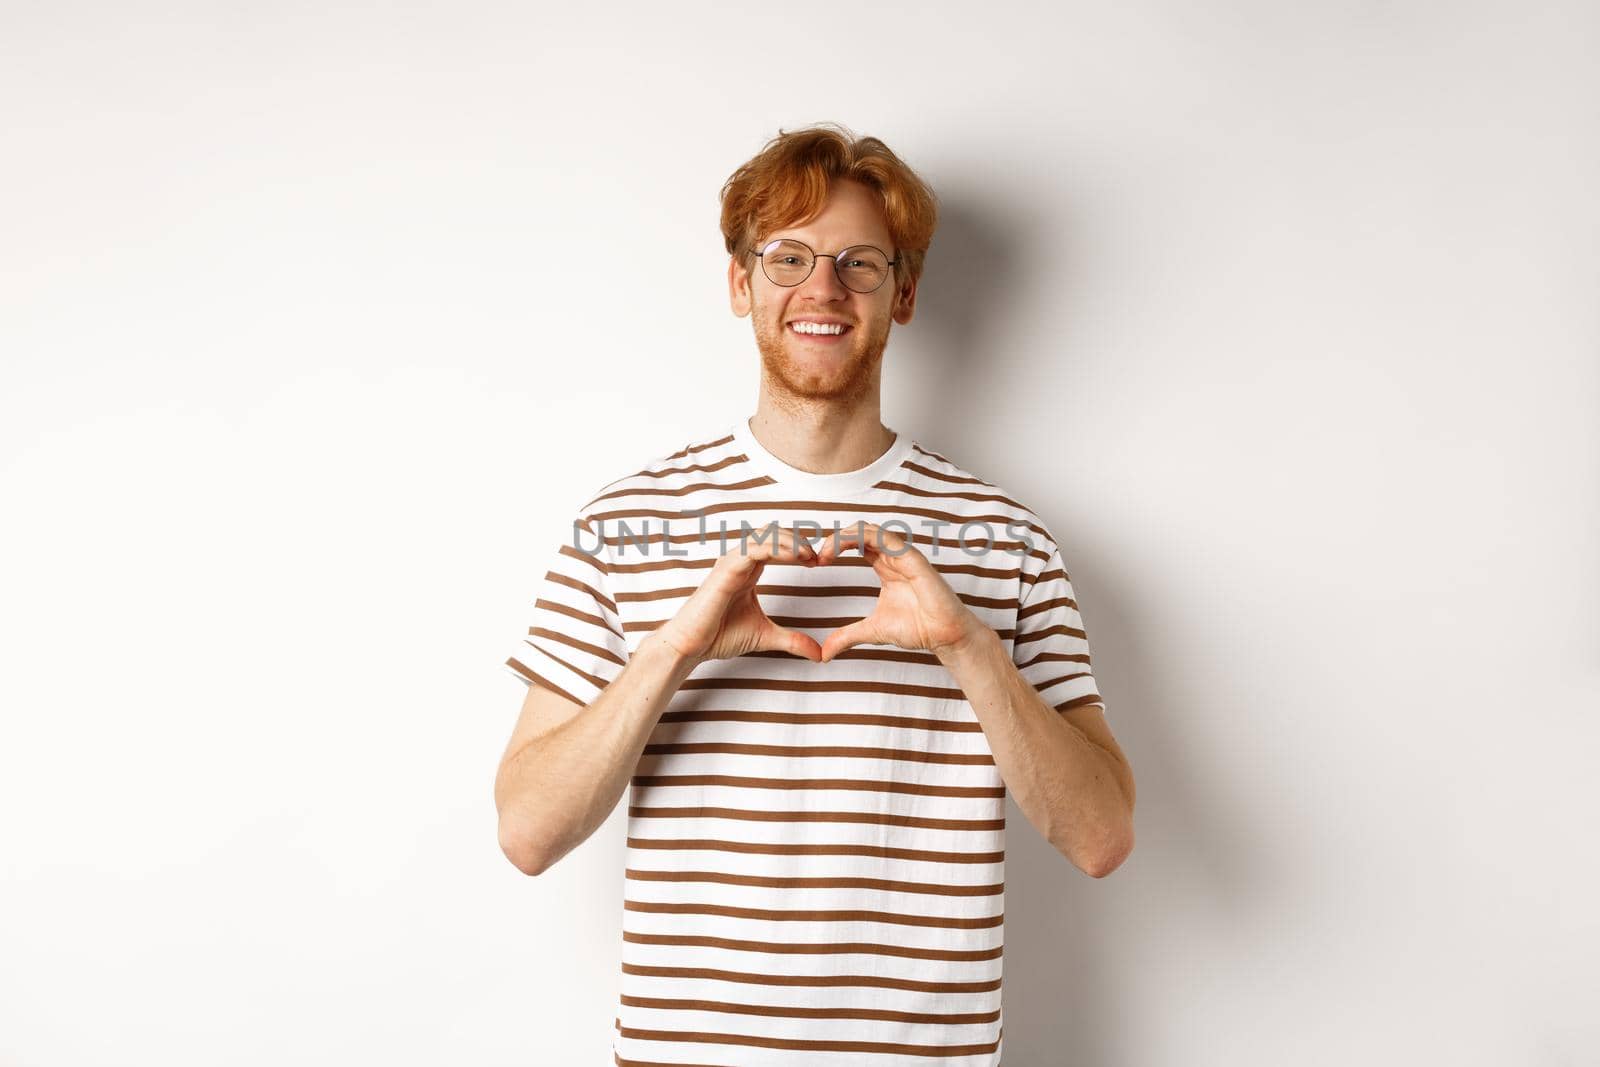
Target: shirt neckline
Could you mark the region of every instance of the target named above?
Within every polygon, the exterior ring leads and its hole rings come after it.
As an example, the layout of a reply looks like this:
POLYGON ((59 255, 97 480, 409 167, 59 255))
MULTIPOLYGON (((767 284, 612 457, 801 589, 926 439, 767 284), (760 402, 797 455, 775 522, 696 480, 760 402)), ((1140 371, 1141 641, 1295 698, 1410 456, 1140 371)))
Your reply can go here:
POLYGON ((900 466, 912 451, 913 443, 907 434, 885 426, 896 435, 887 450, 866 466, 851 471, 832 473, 812 473, 793 467, 766 449, 750 430, 749 417, 740 417, 731 428, 733 438, 754 468, 784 487, 812 492, 853 493, 865 491, 900 466))

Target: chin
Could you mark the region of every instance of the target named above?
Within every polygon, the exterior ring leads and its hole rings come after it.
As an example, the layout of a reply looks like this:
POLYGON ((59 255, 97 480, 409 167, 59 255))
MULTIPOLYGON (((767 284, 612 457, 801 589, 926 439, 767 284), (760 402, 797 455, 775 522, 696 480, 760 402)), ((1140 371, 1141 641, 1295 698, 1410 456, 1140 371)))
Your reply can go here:
POLYGON ((795 397, 819 400, 852 400, 868 391, 877 376, 877 360, 868 353, 853 349, 841 358, 832 357, 826 367, 813 355, 785 348, 776 353, 763 352, 763 360, 768 377, 787 394, 795 397))
POLYGON ((822 400, 851 400, 869 391, 875 382, 887 339, 867 333, 853 340, 847 351, 834 355, 824 350, 808 351, 805 342, 795 337, 780 323, 774 333, 764 327, 756 329, 756 339, 766 377, 786 394, 798 398, 822 400))

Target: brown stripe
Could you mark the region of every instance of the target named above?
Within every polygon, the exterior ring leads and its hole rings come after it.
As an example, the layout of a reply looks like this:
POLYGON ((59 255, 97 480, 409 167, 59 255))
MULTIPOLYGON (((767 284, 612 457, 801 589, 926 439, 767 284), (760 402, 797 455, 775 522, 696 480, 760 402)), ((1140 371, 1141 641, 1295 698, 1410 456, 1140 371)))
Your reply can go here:
POLYGON ((936 470, 908 459, 900 464, 900 469, 912 471, 952 484, 972 485, 989 488, 996 488, 987 482, 974 476, 960 476, 936 470))
MULTIPOLYGON (((947 491, 915 487, 905 483, 885 480, 876 483, 875 488, 928 498, 960 499, 976 502, 989 502, 1005 504, 1026 511, 1020 503, 998 492, 993 494, 947 491)), ((1029 529, 1045 537, 1051 536, 1048 529, 1023 517, 1011 516, 1008 521, 1029 529)))
MULTIPOLYGON (((936 470, 928 466, 916 463, 908 459, 901 464, 901 468, 925 475, 952 484, 974 485, 985 488, 997 489, 999 488, 975 476, 960 476, 936 470)), ((1020 503, 1007 499, 1007 502, 1025 510, 1032 510, 1024 508, 1020 503)))
POLYGON ((659 977, 685 979, 703 979, 783 987, 812 987, 833 988, 858 986, 935 993, 970 993, 991 992, 1001 988, 1001 978, 961 982, 935 982, 875 975, 775 975, 710 968, 685 968, 641 965, 624 962, 621 967, 623 973, 644 977, 659 977))
POLYGON ((766 778, 710 774, 697 775, 635 775, 631 781, 636 786, 659 787, 664 786, 717 785, 752 788, 807 790, 861 790, 911 794, 915 795, 975 798, 1004 798, 1005 786, 947 786, 922 783, 866 780, 845 778, 822 779, 766 778))
POLYGON ((1086 671, 1082 671, 1058 677, 1047 681, 1036 683, 1035 688, 1040 691, 1042 691, 1062 682, 1066 681, 1090 676, 1090 672, 1086 671))
POLYGON ((582 562, 590 566, 603 575, 607 572, 607 562, 605 556, 600 552, 590 553, 572 544, 564 543, 559 547, 559 554, 582 562))
POLYGON ((902 815, 886 812, 820 811, 773 811, 726 807, 698 806, 651 806, 630 805, 627 812, 632 818, 710 818, 762 822, 856 824, 900 826, 912 828, 970 831, 996 831, 1005 829, 1005 819, 965 820, 902 815))
POLYGON ((701 742, 697 743, 677 743, 647 744, 642 754, 651 755, 722 753, 799 758, 843 757, 848 758, 898 760, 934 764, 985 766, 994 764, 993 753, 939 753, 922 750, 894 749, 859 746, 789 746, 723 742, 701 742))
MULTIPOLYGON (((824 627, 839 628, 863 619, 866 615, 823 616, 819 617, 776 614, 768 611, 768 617, 776 624, 790 628, 824 627)), ((995 630, 1003 637, 1009 635, 1014 631, 1009 630, 995 630)), ((958 599, 970 604, 973 598, 961 595, 958 599)))
POLYGON ((1018 665, 1020 669, 1025 669, 1042 662, 1051 661, 1072 662, 1087 664, 1091 663, 1088 654, 1080 653, 1043 652, 1025 662, 1018 665))
POLYGON ((1004 850, 985 852, 953 852, 902 848, 874 845, 834 844, 793 844, 727 841, 712 839, 658 839, 630 837, 626 839, 628 847, 651 850, 690 851, 720 851, 747 854, 780 855, 826 855, 861 856, 933 862, 989 864, 1004 862, 1004 850))
POLYGON ((797 679, 713 677, 709 678, 689 678, 680 686, 680 690, 766 690, 796 692, 831 693, 854 692, 893 694, 941 699, 965 700, 965 693, 958 687, 923 686, 897 683, 843 680, 806 681, 797 679))
POLYGON ((654 934, 623 930, 624 942, 649 945, 706 947, 776 955, 817 955, 856 954, 956 962, 976 962, 1001 958, 1003 946, 971 950, 926 948, 922 947, 864 942, 772 942, 687 934, 654 934))
MULTIPOLYGON (((668 599, 685 598, 697 591, 700 586, 696 585, 679 585, 660 589, 637 592, 619 592, 617 600, 624 603, 646 603, 668 599)), ((758 585, 756 592, 762 591, 758 585)))
MULTIPOLYGON (((710 491, 738 491, 754 488, 772 483, 773 479, 766 476, 758 476, 741 481, 724 483, 714 482, 698 482, 675 488, 644 487, 622 489, 597 497, 596 501, 620 497, 644 496, 675 497, 710 491)), ((600 512, 591 516, 597 520, 604 521, 614 516, 632 512, 600 512)))
MULTIPOLYGON (((937 656, 930 652, 889 648, 869 648, 855 647, 834 655, 833 660, 872 660, 919 664, 931 667, 944 667, 937 656)), ((743 658, 755 658, 793 660, 794 656, 786 652, 773 650, 746 653, 743 658)), ((1006 634, 1013 633, 1007 629, 1006 634)))
POLYGON ((1060 597, 1027 606, 1019 610, 1016 617, 1018 622, 1037 613, 1048 611, 1055 608, 1069 608, 1074 611, 1078 611, 1078 603, 1071 597, 1060 597))
POLYGON ((1014 652, 1015 646, 1039 640, 1054 635, 1062 635, 1079 638, 1086 638, 1085 630, 1064 625, 1058 625, 1036 632, 1017 636, 1014 641, 1014 652))
POLYGON ((617 613, 616 601, 602 592, 579 580, 555 571, 551 571, 546 576, 547 581, 573 590, 588 596, 598 604, 610 610, 613 614, 617 613))
MULTIPOLYGON (((727 467, 749 462, 748 456, 742 452, 728 455, 711 463, 693 463, 677 467, 653 467, 642 469, 618 479, 609 484, 606 488, 631 478, 643 478, 660 479, 680 474, 701 473, 713 473, 727 467)), ((606 498, 606 494, 595 498, 590 503, 606 498)), ((685 458, 686 453, 678 453, 676 457, 685 458)), ((669 462, 672 456, 659 462, 669 462)))
MULTIPOLYGON (((649 572, 665 570, 703 570, 715 567, 720 555, 698 558, 674 557, 645 562, 628 563, 610 562, 605 569, 608 574, 649 572)), ((1007 581, 1018 579, 1023 573, 1020 566, 1007 569, 1000 569, 972 564, 948 564, 929 559, 940 575, 969 575, 980 578, 1007 581)), ((857 555, 837 558, 828 568, 851 567, 871 568, 872 562, 857 555)), ((801 565, 778 562, 766 564, 767 568, 796 567, 801 565)))
POLYGON ((886 1009, 834 1007, 815 1008, 775 1005, 761 1005, 692 999, 639 997, 623 994, 619 1002, 628 1006, 653 1009, 719 1012, 777 1018, 878 1020, 936 1025, 962 1025, 988 1023, 999 1020, 1000 1011, 961 1013, 928 1013, 893 1011, 886 1009))
MULTIPOLYGON (((878 598, 882 593, 882 585, 815 585, 811 586, 758 584, 753 591, 759 596, 780 596, 821 599, 838 598, 878 598)), ((619 592, 615 600, 619 603, 644 603, 690 597, 698 590, 699 585, 679 585, 664 588, 635 592, 619 592)), ((960 600, 970 606, 1009 610, 1018 607, 1019 597, 989 597, 956 591, 960 600)), ((580 591, 596 593, 586 586, 569 579, 562 583, 580 591)), ((1038 605, 1030 610, 1044 610, 1047 605, 1038 605)), ((615 605, 607 599, 606 603, 615 611, 615 605)), ((1066 604, 1077 606, 1067 599, 1066 604)))
POLYGON ((1004 882, 982 885, 943 885, 930 883, 860 877, 782 877, 679 870, 657 871, 629 868, 625 872, 625 878, 639 881, 700 882, 788 889, 820 888, 829 889, 868 889, 890 892, 915 893, 956 897, 997 895, 1004 891, 1004 882))
POLYGON ((826 724, 855 725, 871 725, 931 731, 963 733, 982 733, 982 725, 976 721, 955 721, 903 716, 843 713, 800 713, 699 709, 664 712, 659 718, 659 722, 700 722, 719 721, 764 722, 789 725, 826 724))
POLYGON ((1030 592, 1038 583, 1052 581, 1058 578, 1064 579, 1070 582, 1070 578, 1064 568, 1056 567, 1031 577, 1024 577, 1023 583, 1030 592))
POLYGON ((625 665, 625 661, 609 649, 575 639, 562 632, 538 626, 529 628, 529 635, 543 637, 606 660, 621 666, 625 665))
POLYGON ((1097 694, 1088 694, 1053 706, 1053 710, 1060 712, 1071 710, 1081 706, 1092 704, 1099 705, 1104 712, 1104 704, 1102 698, 1097 694))
MULTIPOLYGON (((719 557, 708 557, 689 559, 678 557, 663 559, 650 562, 626 563, 611 563, 609 573, 639 573, 663 570, 674 570, 683 569, 692 570, 709 569, 715 566, 719 557)), ((768 564, 768 566, 776 566, 780 564, 768 564)))
POLYGON ((947 1045, 919 1045, 885 1042, 811 1040, 770 1038, 751 1035, 651 1030, 622 1027, 619 1031, 622 1036, 635 1040, 674 1041, 738 1045, 752 1047, 821 1052, 853 1052, 948 1057, 989 1053, 998 1048, 1001 1040, 985 1044, 947 1045))
POLYGON ((746 1045, 755 1048, 784 1048, 805 1053, 892 1053, 904 1056, 980 1056, 1000 1048, 1000 1037, 988 1045, 902 1045, 893 1041, 804 1041, 799 1038, 756 1037, 745 1033, 724 1033, 684 1032, 677 1030, 638 1030, 618 1023, 618 1032, 624 1037, 642 1041, 693 1041, 715 1045, 746 1045))
MULTIPOLYGON (((530 644, 529 646, 542 655, 559 664, 571 672, 587 681, 596 688, 602 690, 609 684, 608 680, 581 670, 574 665, 562 659, 543 647, 530 644)), ((578 702, 585 704, 588 702, 580 701, 578 702)))
POLYGON ((510 657, 505 664, 529 680, 538 684, 553 692, 558 694, 579 705, 586 706, 586 702, 534 671, 510 657))
POLYGON ((840 922, 875 922, 946 929, 988 929, 1003 926, 1003 913, 973 918, 961 918, 932 915, 918 915, 866 910, 800 910, 748 908, 699 903, 646 902, 624 899, 625 910, 647 913, 674 914, 700 914, 773 921, 840 922))
POLYGON ((698 452, 734 441, 734 435, 730 434, 699 444, 690 445, 676 452, 664 457, 665 461, 669 461, 685 457, 698 452))
MULTIPOLYGON (((961 689, 953 687, 919 686, 902 683, 872 682, 855 680, 809 681, 793 679, 724 677, 691 678, 680 685, 680 690, 753 690, 820 693, 888 693, 906 696, 965 701, 966 697, 961 689)), ((1011 630, 995 631, 1003 640, 1014 637, 1011 630)), ((783 653, 786 658, 796 660, 803 658, 783 653)), ((1046 632, 1038 637, 1049 636, 1046 632)))
POLYGON ((624 639, 623 634, 614 629, 608 620, 601 616, 588 614, 576 608, 554 601, 538 598, 535 602, 535 612, 543 609, 610 632, 620 640, 624 639))

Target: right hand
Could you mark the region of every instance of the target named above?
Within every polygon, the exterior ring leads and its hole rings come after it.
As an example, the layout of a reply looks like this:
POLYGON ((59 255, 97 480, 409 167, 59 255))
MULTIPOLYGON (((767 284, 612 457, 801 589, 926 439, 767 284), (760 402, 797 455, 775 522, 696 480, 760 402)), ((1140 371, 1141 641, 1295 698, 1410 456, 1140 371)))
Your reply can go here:
POLYGON ((759 543, 747 537, 736 538, 735 545, 719 558, 702 584, 670 619, 653 634, 693 663, 737 657, 755 651, 779 650, 821 662, 821 645, 808 635, 778 626, 768 618, 758 603, 755 589, 767 562, 817 566, 817 552, 792 528, 778 528, 776 538, 764 537, 759 543))

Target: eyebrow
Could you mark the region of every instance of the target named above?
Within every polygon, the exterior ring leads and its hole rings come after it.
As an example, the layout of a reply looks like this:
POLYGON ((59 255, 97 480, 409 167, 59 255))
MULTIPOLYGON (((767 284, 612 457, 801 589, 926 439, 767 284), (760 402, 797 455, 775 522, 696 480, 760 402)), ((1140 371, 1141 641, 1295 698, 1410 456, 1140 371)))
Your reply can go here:
MULTIPOLYGON (((761 248, 775 240, 786 239, 795 240, 808 245, 816 251, 814 242, 791 234, 774 234, 759 241, 757 247, 761 248)), ((874 240, 868 239, 866 240, 856 240, 840 246, 840 251, 850 248, 864 245, 874 247, 882 250, 887 247, 874 240)), ((893 246, 891 241, 888 246, 893 246)))

